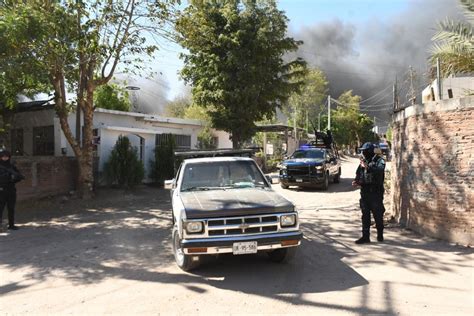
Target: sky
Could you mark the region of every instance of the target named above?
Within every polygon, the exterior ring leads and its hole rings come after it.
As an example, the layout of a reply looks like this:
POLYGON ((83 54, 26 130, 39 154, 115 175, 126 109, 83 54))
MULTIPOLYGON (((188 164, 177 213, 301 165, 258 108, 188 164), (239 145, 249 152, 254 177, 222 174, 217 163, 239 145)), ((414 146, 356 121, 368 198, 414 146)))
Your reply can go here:
MULTIPOLYGON (((408 67, 412 66, 417 76, 416 84, 419 91, 428 82, 427 71, 427 59, 432 36, 436 29, 437 21, 450 17, 460 18, 460 10, 455 0, 279 0, 278 7, 285 12, 289 20, 288 29, 289 35, 304 42, 295 56, 301 57, 308 61, 309 66, 320 68, 325 72, 330 83, 330 93, 335 98, 345 90, 352 89, 365 100, 376 95, 367 105, 367 113, 380 118, 380 122, 388 123, 390 109, 379 106, 390 103, 392 97, 390 91, 395 79, 400 80, 400 85, 405 84, 408 67)), ((159 74, 149 85, 142 80, 137 84, 149 87, 136 92, 139 99, 149 99, 150 104, 158 102, 163 106, 167 100, 171 100, 190 91, 179 78, 178 72, 183 65, 177 54, 184 51, 179 45, 169 42, 162 42, 161 49, 158 53, 152 67, 159 74)))

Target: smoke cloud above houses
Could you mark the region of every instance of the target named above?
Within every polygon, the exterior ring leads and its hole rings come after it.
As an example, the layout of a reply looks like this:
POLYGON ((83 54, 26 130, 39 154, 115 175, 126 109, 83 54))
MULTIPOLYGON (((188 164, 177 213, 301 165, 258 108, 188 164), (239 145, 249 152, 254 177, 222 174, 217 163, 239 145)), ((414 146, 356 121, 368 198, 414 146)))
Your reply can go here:
MULTIPOLYGON (((387 19, 385 16, 375 17, 370 21, 354 24, 335 19, 318 23, 291 34, 294 38, 305 41, 296 54, 306 60, 310 66, 322 69, 326 74, 330 84, 330 92, 333 98, 337 98, 343 91, 351 89, 364 99, 368 98, 383 90, 380 94, 366 102, 368 109, 366 113, 386 119, 391 108, 388 104, 385 110, 374 105, 390 103, 392 99, 392 85, 397 77, 402 88, 406 87, 407 74, 410 64, 416 73, 415 88, 419 92, 429 80, 428 71, 428 61, 429 51, 432 44, 431 39, 437 28, 437 22, 448 18, 457 19, 462 17, 461 10, 456 0, 421 0, 411 2, 406 10, 387 19)), ((408 93, 402 89, 401 93, 408 93)))

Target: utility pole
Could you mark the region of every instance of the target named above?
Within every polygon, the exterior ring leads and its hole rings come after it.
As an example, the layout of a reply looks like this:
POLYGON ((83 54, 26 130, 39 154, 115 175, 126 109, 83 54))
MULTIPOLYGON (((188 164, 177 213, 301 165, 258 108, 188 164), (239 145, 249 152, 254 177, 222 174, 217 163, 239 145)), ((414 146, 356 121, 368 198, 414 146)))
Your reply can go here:
POLYGON ((395 79, 395 82, 393 86, 393 108, 394 110, 398 110, 397 97, 397 76, 395 79))
POLYGON ((378 128, 376 124, 376 116, 374 116, 374 133, 378 134, 378 128))
POLYGON ((328 96, 328 102, 327 100, 328 104, 328 128, 326 129, 330 130, 331 128, 331 98, 329 94, 328 96))
POLYGON ((319 112, 318 117, 318 132, 321 131, 321 123, 320 125, 321 121, 321 112, 319 112))
POLYGON ((441 77, 440 60, 439 58, 436 59, 437 69, 437 78, 438 94, 439 100, 442 100, 442 88, 441 77))
POLYGON ((409 66, 410 82, 410 89, 409 96, 410 94, 410 99, 409 99, 413 105, 416 103, 416 92, 414 86, 414 80, 415 74, 413 70, 412 66, 409 66))

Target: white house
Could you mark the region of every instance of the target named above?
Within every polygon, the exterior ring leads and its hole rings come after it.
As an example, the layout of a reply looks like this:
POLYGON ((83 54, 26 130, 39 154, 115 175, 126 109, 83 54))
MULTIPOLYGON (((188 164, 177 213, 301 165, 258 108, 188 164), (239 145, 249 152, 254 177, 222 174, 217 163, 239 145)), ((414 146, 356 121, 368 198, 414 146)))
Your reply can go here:
MULTIPOLYGON (((197 138, 199 133, 204 127, 202 121, 165 117, 139 113, 100 109, 96 109, 94 116, 95 155, 99 161, 99 172, 103 171, 104 165, 108 159, 114 145, 120 135, 127 136, 137 149, 140 160, 144 163, 146 177, 150 175, 150 163, 154 158, 154 149, 162 140, 165 134, 173 134, 176 141, 177 149, 193 149, 197 147, 197 138)), ((18 154, 28 156, 75 156, 60 126, 59 119, 56 115, 53 106, 47 103, 34 101, 23 105, 15 115, 12 124, 11 136, 12 140, 12 151, 18 154)), ((232 148, 232 143, 227 132, 214 130, 213 134, 218 148, 232 148)), ((75 132, 76 113, 71 113, 68 118, 69 125, 73 133, 75 132)))
MULTIPOLYGON (((448 77, 441 80, 442 99, 459 98, 466 96, 466 95, 474 93, 474 77, 448 77)), ((422 103, 439 100, 439 93, 438 82, 436 78, 435 80, 422 91, 422 103)))

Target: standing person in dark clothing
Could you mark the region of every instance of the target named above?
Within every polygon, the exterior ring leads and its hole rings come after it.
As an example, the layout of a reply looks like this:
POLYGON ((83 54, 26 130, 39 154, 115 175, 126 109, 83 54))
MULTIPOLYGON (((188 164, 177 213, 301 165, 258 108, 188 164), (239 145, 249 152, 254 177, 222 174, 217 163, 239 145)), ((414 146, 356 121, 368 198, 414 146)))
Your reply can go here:
POLYGON ((8 229, 13 230, 17 230, 18 228, 14 223, 14 216, 16 200, 16 191, 15 184, 20 181, 24 179, 24 178, 15 166, 10 162, 11 156, 8 151, 0 149, 0 228, 2 224, 3 212, 6 204, 8 211, 8 229))
POLYGON ((356 244, 370 243, 370 235, 371 213, 372 213, 376 224, 377 232, 377 240, 381 242, 384 240, 383 235, 383 216, 385 209, 383 204, 384 186, 384 182, 385 160, 380 156, 375 154, 374 150, 375 148, 372 143, 365 143, 361 148, 362 152, 361 161, 356 172, 356 177, 352 184, 355 186, 360 186, 361 197, 360 201, 360 205, 362 213, 362 237, 355 241, 356 244))

